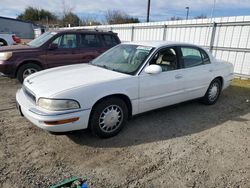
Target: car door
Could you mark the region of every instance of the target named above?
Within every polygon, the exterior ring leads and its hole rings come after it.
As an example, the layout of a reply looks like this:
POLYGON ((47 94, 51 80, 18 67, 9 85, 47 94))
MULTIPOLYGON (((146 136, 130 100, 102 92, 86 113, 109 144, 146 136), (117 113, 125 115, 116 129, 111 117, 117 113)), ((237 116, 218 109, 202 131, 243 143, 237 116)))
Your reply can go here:
POLYGON ((208 55, 205 51, 201 49, 196 47, 186 46, 180 46, 180 54, 181 58, 180 58, 183 70, 183 75, 185 82, 185 92, 187 96, 187 100, 197 98, 204 96, 208 87, 214 76, 213 69, 213 67, 211 63, 208 55))
POLYGON ((158 74, 147 74, 143 70, 139 76, 139 111, 142 112, 158 108, 177 103, 184 100, 183 96, 184 92, 184 80, 182 74, 183 69, 180 69, 178 54, 176 47, 166 47, 168 48, 163 48, 158 51, 153 57, 145 68, 152 64, 156 64, 162 66, 162 72, 158 74))
POLYGON ((66 65, 74 64, 79 63, 78 56, 78 51, 77 34, 75 33, 66 33, 59 36, 54 40, 52 42, 49 46, 53 45, 56 46, 54 45, 58 46, 56 48, 52 48, 48 47, 45 57, 47 66, 48 68, 66 65))
POLYGON ((79 51, 79 63, 87 63, 92 60, 98 56, 106 50, 100 38, 99 34, 95 33, 83 33, 85 34, 80 34, 79 51))

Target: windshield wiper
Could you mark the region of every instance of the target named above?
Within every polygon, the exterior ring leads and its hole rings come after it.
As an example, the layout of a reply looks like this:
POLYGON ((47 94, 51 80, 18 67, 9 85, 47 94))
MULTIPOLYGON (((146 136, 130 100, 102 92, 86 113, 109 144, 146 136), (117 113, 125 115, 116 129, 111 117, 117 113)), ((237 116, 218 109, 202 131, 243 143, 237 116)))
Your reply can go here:
POLYGON ((109 70, 113 70, 113 69, 105 65, 102 65, 94 64, 90 62, 89 63, 89 64, 99 67, 104 68, 109 70))
POLYGON ((89 62, 88 64, 99 67, 104 67, 102 65, 94 64, 91 62, 93 61, 89 62))
POLYGON ((89 64, 99 67, 109 70, 122 73, 127 74, 129 74, 127 72, 116 69, 109 67, 106 65, 102 65, 94 64, 90 62, 89 63, 89 64))
POLYGON ((116 69, 109 67, 105 65, 101 66, 106 69, 111 70, 117 72, 123 73, 127 74, 127 73, 118 69, 116 69))
POLYGON ((106 69, 114 71, 115 69, 112 68, 105 65, 100 66, 106 69))

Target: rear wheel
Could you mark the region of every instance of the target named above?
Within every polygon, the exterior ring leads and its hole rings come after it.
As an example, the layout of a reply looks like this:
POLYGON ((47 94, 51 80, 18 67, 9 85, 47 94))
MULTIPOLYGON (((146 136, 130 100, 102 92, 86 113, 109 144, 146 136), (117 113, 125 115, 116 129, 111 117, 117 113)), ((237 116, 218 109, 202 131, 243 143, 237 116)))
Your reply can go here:
POLYGON ((102 101, 95 106, 91 114, 89 127, 94 135, 95 135, 102 138, 106 138, 114 136, 120 132, 127 120, 128 116, 128 110, 126 105, 124 101, 119 98, 113 97, 115 98, 109 98, 102 101))
POLYGON ((29 64, 25 64, 20 67, 17 72, 17 79, 18 79, 21 84, 25 78, 32 74, 41 70, 43 69, 39 66, 39 65, 31 63, 27 63, 29 64))
POLYGON ((221 92, 222 84, 220 79, 217 78, 215 79, 211 82, 207 91, 204 97, 203 98, 203 103, 208 104, 206 105, 210 105, 215 104, 219 97, 221 92))

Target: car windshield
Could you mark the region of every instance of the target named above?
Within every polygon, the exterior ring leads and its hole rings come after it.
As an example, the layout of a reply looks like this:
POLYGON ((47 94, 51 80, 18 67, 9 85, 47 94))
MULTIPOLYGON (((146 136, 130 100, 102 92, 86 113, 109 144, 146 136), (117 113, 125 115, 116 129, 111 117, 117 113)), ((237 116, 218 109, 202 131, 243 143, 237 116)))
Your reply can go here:
POLYGON ((153 47, 149 46, 145 46, 128 44, 121 44, 109 50, 97 58, 93 60, 90 64, 102 67, 111 70, 119 72, 128 74, 133 75, 135 74, 153 50, 153 47))
POLYGON ((38 47, 42 45, 56 34, 58 33, 55 32, 47 32, 41 35, 37 38, 28 43, 28 45, 34 47, 38 47))

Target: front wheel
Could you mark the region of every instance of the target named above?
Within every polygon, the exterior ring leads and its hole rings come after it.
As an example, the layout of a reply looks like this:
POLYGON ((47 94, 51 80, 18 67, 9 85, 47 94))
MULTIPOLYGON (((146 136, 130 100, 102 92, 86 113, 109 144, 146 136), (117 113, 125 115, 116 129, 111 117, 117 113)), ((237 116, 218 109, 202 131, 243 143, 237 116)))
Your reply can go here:
POLYGON ((127 120, 128 116, 128 110, 126 105, 124 101, 119 98, 111 98, 105 99, 99 103, 94 107, 92 112, 91 114, 89 127, 94 135, 95 135, 102 138, 106 138, 114 136, 120 132, 127 120))
POLYGON ((222 86, 221 80, 217 78, 215 79, 211 82, 205 95, 203 98, 203 103, 208 104, 206 105, 210 105, 215 104, 219 97, 221 92, 222 86))
POLYGON ((41 70, 43 69, 39 66, 39 65, 31 63, 27 63, 29 64, 25 64, 20 67, 17 72, 17 78, 21 84, 22 82, 23 84, 23 80, 30 75, 41 70))

